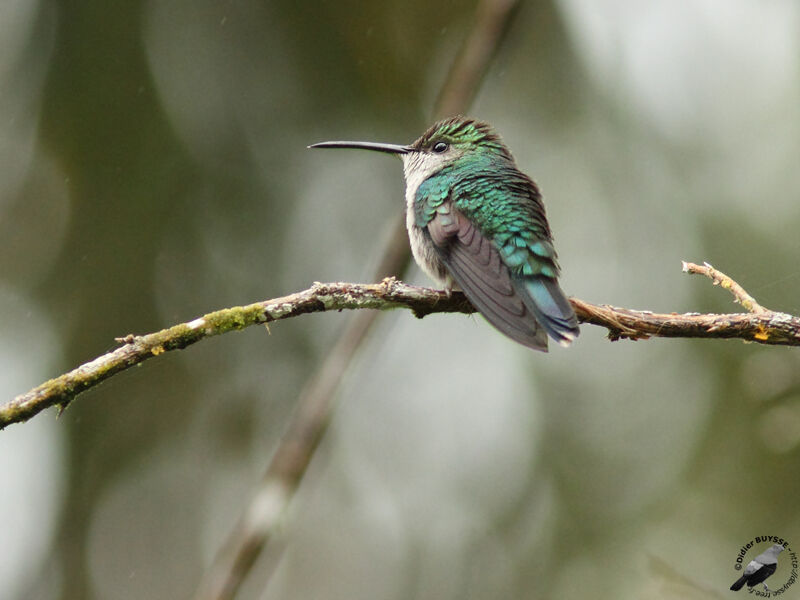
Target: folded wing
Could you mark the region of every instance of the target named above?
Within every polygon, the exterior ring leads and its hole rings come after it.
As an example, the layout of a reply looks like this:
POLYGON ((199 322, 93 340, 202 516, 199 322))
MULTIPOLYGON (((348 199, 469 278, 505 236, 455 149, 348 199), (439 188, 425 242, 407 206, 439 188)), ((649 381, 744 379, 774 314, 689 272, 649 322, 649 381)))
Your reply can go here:
MULTIPOLYGON (((427 230, 439 255, 455 281, 475 307, 492 325, 507 336, 528 347, 547 352, 547 334, 529 305, 525 302, 513 280, 509 269, 500 257, 500 252, 492 241, 483 236, 478 229, 449 203, 444 203, 437 209, 434 217, 428 222, 427 230)), ((547 285, 541 288, 535 287, 536 292, 545 301, 546 309, 541 314, 545 315, 557 312, 558 302, 550 297, 547 285)))

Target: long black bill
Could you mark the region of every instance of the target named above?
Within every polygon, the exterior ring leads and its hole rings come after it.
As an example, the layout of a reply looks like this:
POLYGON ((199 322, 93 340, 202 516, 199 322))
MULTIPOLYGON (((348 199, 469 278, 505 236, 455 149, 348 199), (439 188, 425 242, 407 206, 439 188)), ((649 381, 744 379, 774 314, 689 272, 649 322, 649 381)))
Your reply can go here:
POLYGON ((352 141, 330 141, 326 142, 322 142, 310 145, 308 148, 339 148, 362 149, 387 153, 394 154, 405 154, 411 152, 411 147, 399 145, 383 143, 352 141))

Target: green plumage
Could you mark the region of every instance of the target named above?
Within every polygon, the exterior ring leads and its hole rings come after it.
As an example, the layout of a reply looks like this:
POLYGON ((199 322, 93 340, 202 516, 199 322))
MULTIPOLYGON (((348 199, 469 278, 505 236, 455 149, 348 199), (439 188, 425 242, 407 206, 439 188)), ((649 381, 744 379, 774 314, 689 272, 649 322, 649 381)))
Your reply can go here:
POLYGON ((416 168, 430 171, 413 192, 409 208, 413 213, 413 228, 422 232, 421 236, 409 230, 413 243, 416 237, 415 257, 424 259, 430 273, 447 272, 490 322, 507 335, 535 349, 546 350, 546 337, 540 327, 560 343, 567 345, 578 335, 579 329, 572 307, 558 285, 559 267, 539 190, 533 181, 518 169, 511 153, 490 126, 473 120, 457 117, 434 125, 410 147, 409 158, 404 157, 407 181, 413 180, 416 168), (435 154, 443 156, 437 165, 435 154))
POLYGON ((490 323, 507 336, 531 348, 546 351, 548 335, 563 345, 569 345, 579 334, 578 323, 571 305, 557 283, 559 268, 539 190, 531 179, 519 170, 509 150, 488 124, 462 117, 454 117, 435 124, 410 146, 366 142, 324 142, 313 147, 366 149, 399 155, 403 161, 406 184, 407 224, 413 255, 420 266, 433 278, 449 288, 456 284, 490 323))
POLYGON ((416 225, 425 228, 445 203, 450 200, 457 210, 477 226, 482 235, 492 240, 500 251, 502 260, 515 275, 524 276, 540 275, 555 279, 559 270, 544 209, 538 189, 532 180, 518 170, 509 157, 479 150, 463 157, 427 179, 417 189, 415 203, 416 225))

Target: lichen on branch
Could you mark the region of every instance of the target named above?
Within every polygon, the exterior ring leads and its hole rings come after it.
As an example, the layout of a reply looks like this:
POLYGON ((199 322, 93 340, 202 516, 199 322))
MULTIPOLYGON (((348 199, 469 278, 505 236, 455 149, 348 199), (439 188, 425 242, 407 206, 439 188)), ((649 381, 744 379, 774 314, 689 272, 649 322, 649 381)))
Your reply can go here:
MULTIPOLYGON (((10 424, 23 422, 49 407, 57 405, 63 408, 79 394, 95 386, 117 373, 166 352, 185 348, 206 338, 251 326, 318 312, 365 309, 387 310, 401 308, 410 309, 418 318, 434 313, 472 313, 476 311, 462 293, 454 292, 449 295, 443 291, 408 285, 393 278, 388 278, 377 284, 331 283, 315 283, 308 289, 286 296, 242 306, 219 310, 157 332, 139 336, 130 334, 117 340, 122 346, 55 378, 50 380, 0 406, 0 430, 10 424)), ((577 299, 570 299, 580 322, 605 327, 611 340, 625 339, 638 340, 654 337, 737 339, 771 345, 800 346, 800 318, 763 308, 731 278, 707 264, 683 263, 685 272, 706 275, 731 293, 750 312, 733 314, 661 313, 593 304, 577 299)))

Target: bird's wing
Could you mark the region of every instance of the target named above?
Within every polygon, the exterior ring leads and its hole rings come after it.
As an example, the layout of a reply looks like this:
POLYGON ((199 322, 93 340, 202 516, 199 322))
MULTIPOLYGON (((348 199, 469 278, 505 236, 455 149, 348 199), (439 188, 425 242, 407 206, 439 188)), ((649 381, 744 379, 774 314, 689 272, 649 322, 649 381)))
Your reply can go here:
POLYGON ((743 575, 749 576, 751 575, 763 567, 764 565, 756 560, 751 560, 745 568, 743 575))
POLYGON ((547 351, 547 335, 518 293, 513 284, 508 266, 501 260, 500 252, 493 242, 482 235, 478 228, 449 202, 443 202, 433 212, 432 217, 427 223, 427 231, 439 255, 455 281, 477 309, 495 328, 523 345, 542 351, 547 351))
POLYGON ((558 284, 559 267, 539 190, 533 181, 515 168, 503 168, 490 172, 483 172, 479 178, 466 178, 453 187, 454 205, 488 237, 499 250, 501 259, 510 270, 512 283, 523 301, 550 336, 563 345, 571 343, 579 334, 577 319, 570 303, 558 284))
POLYGON ((753 586, 762 583, 774 573, 777 568, 777 564, 771 564, 767 565, 763 565, 753 573, 746 577, 748 586, 753 586))
POLYGON ((498 164, 479 157, 472 159, 468 172, 460 172, 453 166, 448 173, 428 178, 417 188, 414 211, 417 226, 428 232, 441 260, 478 310, 498 329, 513 339, 531 348, 546 350, 547 334, 566 346, 579 334, 577 319, 570 303, 557 283, 558 267, 541 198, 535 184, 511 163, 498 164))
POLYGON ((760 571, 759 570, 759 575, 760 579, 759 583, 765 580, 770 576, 776 572, 777 568, 777 562, 772 564, 764 565, 760 571), (763 577, 761 576, 763 572, 763 577))

